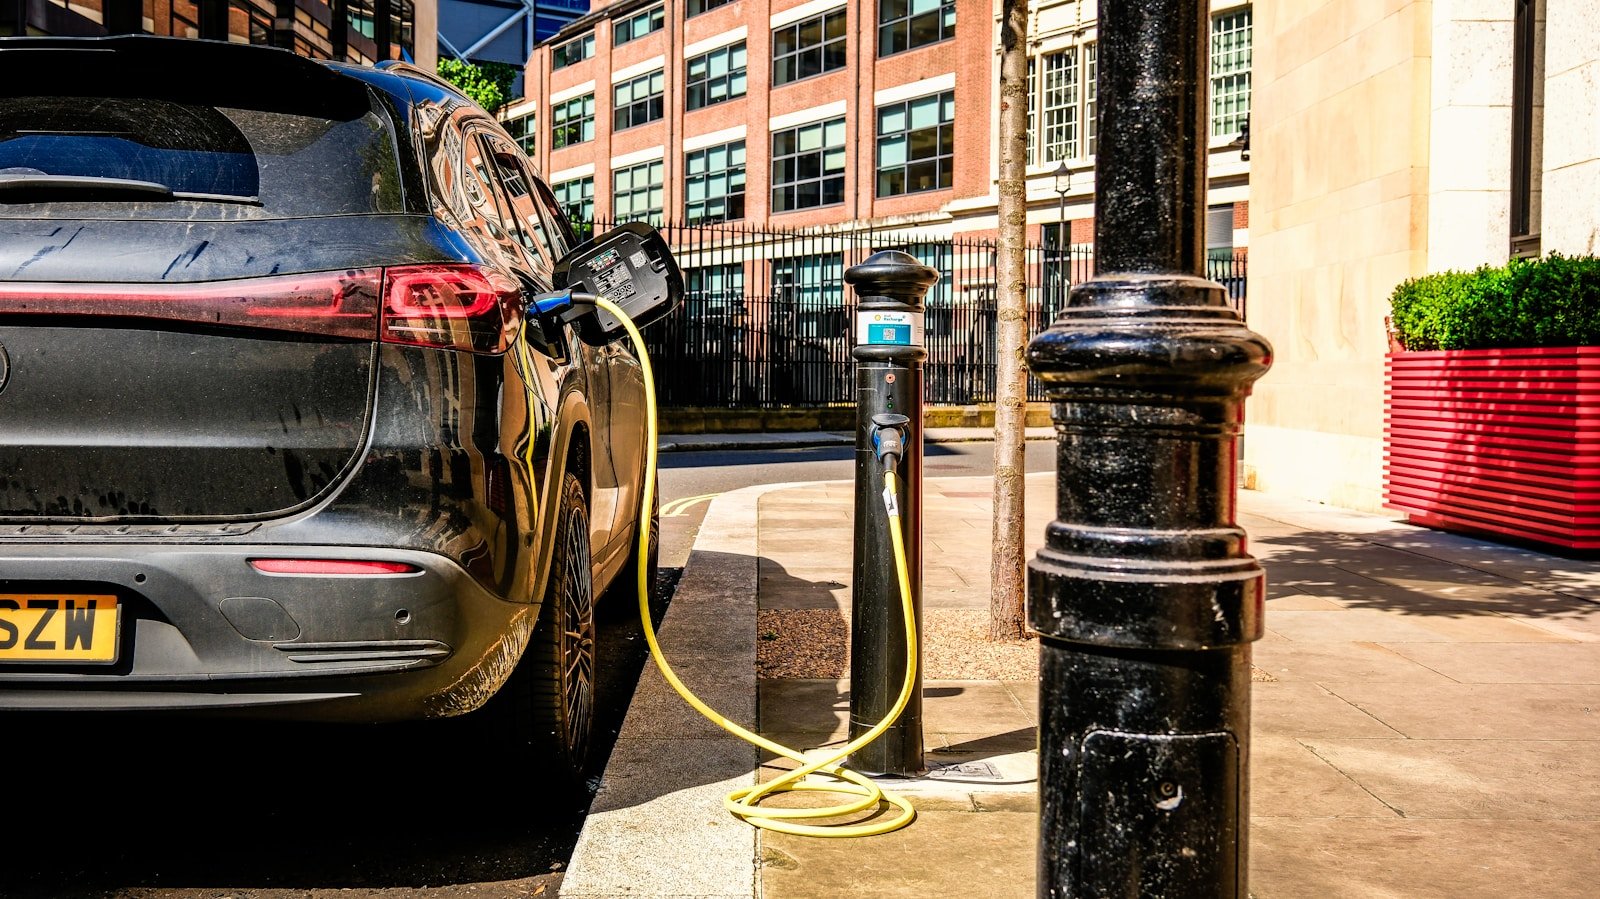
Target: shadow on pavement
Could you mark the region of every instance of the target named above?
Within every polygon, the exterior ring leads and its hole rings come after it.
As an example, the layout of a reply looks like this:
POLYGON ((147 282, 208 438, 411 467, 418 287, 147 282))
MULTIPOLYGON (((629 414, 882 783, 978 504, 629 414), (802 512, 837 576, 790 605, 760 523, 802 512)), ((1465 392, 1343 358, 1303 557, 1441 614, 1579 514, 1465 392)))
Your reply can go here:
MULTIPOLYGON (((1269 600, 1300 595, 1329 598, 1343 608, 1381 610, 1407 615, 1461 618, 1497 614, 1561 617, 1580 613, 1593 601, 1553 591, 1561 589, 1560 565, 1573 563, 1545 556, 1537 568, 1524 572, 1537 580, 1536 584, 1423 554, 1388 548, 1354 536, 1322 531, 1304 531, 1290 535, 1253 537, 1251 549, 1266 569, 1269 600)), ((1573 577, 1572 586, 1593 594, 1595 581, 1592 574, 1586 582, 1573 577)))

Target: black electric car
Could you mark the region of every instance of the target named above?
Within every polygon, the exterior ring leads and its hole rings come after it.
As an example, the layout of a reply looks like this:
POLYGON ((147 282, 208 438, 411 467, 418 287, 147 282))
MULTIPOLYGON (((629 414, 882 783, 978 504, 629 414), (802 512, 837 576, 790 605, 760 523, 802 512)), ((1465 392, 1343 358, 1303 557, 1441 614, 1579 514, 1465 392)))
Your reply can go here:
POLYGON ((641 370, 630 346, 594 321, 537 316, 530 299, 563 286, 630 294, 642 319, 664 314, 683 289, 670 253, 650 229, 633 225, 580 246, 546 184, 494 120, 446 84, 404 64, 370 68, 321 63, 269 48, 148 37, 0 39, 0 716, 8 710, 200 710, 358 721, 454 716, 488 705, 502 729, 570 774, 582 769, 594 703, 594 598, 611 583, 632 590, 638 528, 653 527, 653 510, 642 508, 645 430, 641 370), (649 272, 657 289, 636 291, 628 277, 649 272))

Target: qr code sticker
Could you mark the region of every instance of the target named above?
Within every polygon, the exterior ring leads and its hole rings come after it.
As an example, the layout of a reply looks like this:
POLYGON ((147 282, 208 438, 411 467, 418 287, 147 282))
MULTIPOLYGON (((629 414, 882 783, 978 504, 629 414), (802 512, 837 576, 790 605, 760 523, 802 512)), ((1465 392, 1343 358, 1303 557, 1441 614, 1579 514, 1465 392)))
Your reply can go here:
POLYGON ((649 265, 649 255, 642 249, 635 252, 630 258, 634 267, 639 268, 645 267, 649 265))

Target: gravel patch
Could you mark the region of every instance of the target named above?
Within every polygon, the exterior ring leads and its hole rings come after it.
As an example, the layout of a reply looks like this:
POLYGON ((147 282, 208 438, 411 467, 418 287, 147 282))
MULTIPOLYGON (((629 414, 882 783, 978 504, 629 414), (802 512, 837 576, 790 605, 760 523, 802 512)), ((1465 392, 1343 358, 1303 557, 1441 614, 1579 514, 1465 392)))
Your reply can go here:
MULTIPOLYGON (((924 610, 923 666, 925 679, 984 680, 1036 680, 1038 675, 1038 645, 1036 636, 1017 641, 991 642, 988 638, 988 610, 924 610)), ((840 610, 766 610, 758 612, 757 671, 760 678, 847 678, 849 674, 849 621, 840 610)), ((1252 665, 1252 681, 1273 682, 1277 678, 1252 665)))
MULTIPOLYGON (((1034 638, 1015 641, 992 642, 988 639, 988 610, 928 610, 923 613, 923 674, 926 679, 992 680, 1036 680, 1039 648, 1034 638)), ((845 614, 837 610, 767 610, 758 612, 757 673, 762 678, 845 678, 849 676, 849 624, 845 614)))

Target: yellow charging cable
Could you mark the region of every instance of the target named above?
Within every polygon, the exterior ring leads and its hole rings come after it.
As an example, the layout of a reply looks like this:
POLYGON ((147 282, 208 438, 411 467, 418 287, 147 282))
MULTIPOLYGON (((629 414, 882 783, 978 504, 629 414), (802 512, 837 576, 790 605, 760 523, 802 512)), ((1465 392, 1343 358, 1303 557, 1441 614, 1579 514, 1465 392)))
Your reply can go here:
MULTIPOLYGON (((641 620, 652 658, 669 684, 691 706, 709 720, 749 743, 800 763, 799 767, 763 784, 731 791, 723 801, 728 811, 756 827, 792 834, 821 837, 858 837, 889 833, 905 826, 915 819, 915 810, 906 798, 885 790, 864 775, 837 764, 874 741, 896 721, 909 702, 916 683, 918 640, 896 494, 896 475, 892 469, 886 472, 885 503, 896 565, 907 639, 907 665, 903 687, 887 716, 863 734, 823 758, 808 762, 802 752, 773 742, 734 723, 703 702, 681 682, 665 658, 652 625, 647 565, 649 526, 641 521, 639 531, 638 594, 641 620), (834 792, 859 797, 839 804, 814 808, 763 807, 759 803, 765 798, 787 792, 834 792), (812 824, 806 820, 846 816, 881 808, 886 802, 901 812, 891 817, 858 823, 812 824), (802 780, 815 773, 834 779, 823 783, 802 780)), ((642 335, 622 309, 604 298, 596 298, 596 305, 618 319, 627 331, 640 359, 646 398, 647 433, 645 486, 640 509, 653 509, 658 449, 657 411, 652 368, 642 335)))

